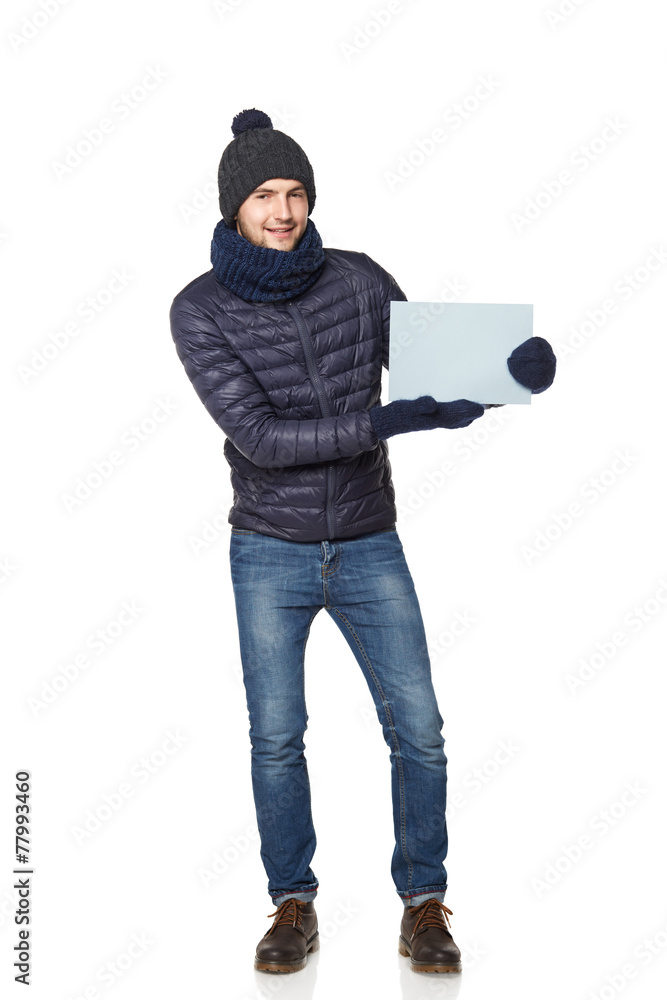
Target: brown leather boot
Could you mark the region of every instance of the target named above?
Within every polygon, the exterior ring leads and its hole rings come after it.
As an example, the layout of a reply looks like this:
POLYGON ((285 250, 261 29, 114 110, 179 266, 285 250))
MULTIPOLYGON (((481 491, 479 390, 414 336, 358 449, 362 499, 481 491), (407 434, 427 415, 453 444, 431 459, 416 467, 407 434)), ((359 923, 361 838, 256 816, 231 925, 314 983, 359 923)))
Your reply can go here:
POLYGON ((271 927, 258 944, 254 964, 256 970, 278 973, 288 973, 298 971, 305 967, 307 953, 319 950, 319 937, 317 917, 313 901, 305 902, 289 897, 270 915, 276 917, 271 927))
POLYGON ((434 898, 429 898, 416 907, 404 907, 398 946, 399 954, 403 956, 410 956, 412 969, 421 972, 458 972, 462 971, 461 954, 447 927, 449 921, 447 915, 454 912, 434 898))

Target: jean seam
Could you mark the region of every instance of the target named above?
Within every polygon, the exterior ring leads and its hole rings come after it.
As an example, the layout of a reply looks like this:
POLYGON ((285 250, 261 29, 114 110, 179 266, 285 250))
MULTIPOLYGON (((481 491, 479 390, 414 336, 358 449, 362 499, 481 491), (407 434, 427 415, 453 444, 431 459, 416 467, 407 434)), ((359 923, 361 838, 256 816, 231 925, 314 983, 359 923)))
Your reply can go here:
POLYGON ((323 579, 327 579, 335 573, 339 566, 340 562, 341 548, 339 547, 334 549, 334 561, 323 567, 323 579))
POLYGON ((335 555, 333 563, 327 566, 323 565, 322 568, 322 577, 324 600, 324 604, 325 608, 330 607, 329 602, 329 595, 327 586, 327 582, 337 569, 340 563, 341 550, 340 547, 335 551, 335 555))
MULTIPOLYGON (((319 609, 319 607, 312 615, 308 624, 303 644, 302 653, 301 669, 302 677, 302 696, 306 718, 304 719, 307 729, 307 710, 305 694, 305 653, 307 640, 309 635, 312 623, 319 609)), ((306 764, 305 771, 309 797, 309 801, 312 801, 312 794, 307 763, 306 764)), ((312 804, 311 806, 311 823, 312 821, 312 804)))
POLYGON ((400 748, 387 700, 367 654, 360 639, 351 623, 339 609, 327 603, 325 607, 329 610, 333 610, 344 623, 352 635, 362 654, 378 691, 389 723, 392 735, 392 741, 395 745, 397 766, 399 778, 399 789, 401 836, 401 843, 404 858, 408 866, 408 888, 411 888, 413 873, 413 865, 406 848, 405 825, 405 805, 404 778, 400 748))

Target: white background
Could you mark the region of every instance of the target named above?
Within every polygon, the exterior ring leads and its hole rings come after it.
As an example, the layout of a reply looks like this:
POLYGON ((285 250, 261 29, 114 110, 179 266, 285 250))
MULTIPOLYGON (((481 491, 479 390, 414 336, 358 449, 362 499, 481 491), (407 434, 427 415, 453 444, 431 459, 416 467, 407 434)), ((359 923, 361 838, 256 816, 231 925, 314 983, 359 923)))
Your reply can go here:
POLYGON ((0 964, 6 995, 25 995, 13 979, 13 774, 24 767, 32 771, 32 996, 52 1000, 79 997, 404 997, 653 998, 664 992, 667 969, 664 839, 664 685, 667 578, 664 439, 666 219, 664 133, 665 57, 658 5, 645 0, 374 3, 237 2, 14 2, 3 5, 3 170, 0 257, 3 279, 1 608, 4 626, 0 964), (314 167, 318 200, 312 216, 327 246, 365 251, 396 277, 409 299, 430 301, 458 287, 458 302, 533 302, 536 328, 560 356, 555 384, 531 403, 489 413, 467 430, 403 435, 389 443, 402 539, 423 610, 449 761, 449 907, 465 966, 462 976, 418 976, 396 952, 401 908, 388 868, 393 847, 388 750, 358 666, 332 620, 323 611, 314 622, 306 657, 309 727, 306 737, 318 847, 315 855, 322 948, 297 975, 274 978, 252 970, 254 949, 273 912, 256 838, 247 719, 228 561, 231 490, 222 437, 187 380, 171 340, 167 313, 175 293, 209 267, 210 238, 219 216, 215 178, 234 114, 259 107, 304 147, 314 167), (58 166, 106 117, 112 129, 58 177, 58 166), (67 506, 79 480, 95 483, 86 499, 67 506), (113 451, 121 457, 106 478, 93 475, 113 451), (204 886, 217 854, 227 866, 204 886), (89 322, 80 309, 90 296, 98 310, 89 322), (437 127, 447 136, 419 157, 437 127), (96 831, 76 835, 99 812, 96 831))

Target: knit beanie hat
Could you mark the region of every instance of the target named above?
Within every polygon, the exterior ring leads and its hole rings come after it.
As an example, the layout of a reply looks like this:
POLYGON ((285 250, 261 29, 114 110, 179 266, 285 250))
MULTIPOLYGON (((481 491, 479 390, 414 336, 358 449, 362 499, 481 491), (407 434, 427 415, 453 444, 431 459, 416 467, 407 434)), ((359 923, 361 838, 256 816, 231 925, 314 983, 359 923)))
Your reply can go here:
POLYGON ((231 228, 237 228, 233 218, 239 207, 251 193, 267 179, 276 178, 294 179, 303 183, 308 195, 308 216, 313 211, 316 194, 312 167, 302 148, 289 136, 274 128, 270 116, 254 108, 241 111, 235 116, 231 126, 234 137, 223 152, 218 171, 219 207, 225 223, 231 228))

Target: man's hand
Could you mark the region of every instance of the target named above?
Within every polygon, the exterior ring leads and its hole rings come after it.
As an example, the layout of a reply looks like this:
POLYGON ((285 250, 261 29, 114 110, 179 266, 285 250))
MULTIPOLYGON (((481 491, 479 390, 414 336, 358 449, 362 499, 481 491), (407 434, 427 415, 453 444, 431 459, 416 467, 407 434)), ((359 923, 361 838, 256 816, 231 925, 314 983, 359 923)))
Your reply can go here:
POLYGON ((445 402, 438 402, 436 414, 438 422, 435 426, 451 429, 457 429, 467 426, 484 413, 485 409, 483 404, 465 399, 460 399, 455 401, 445 402))
POLYGON ((508 369, 517 382, 531 390, 533 394, 542 392, 548 388, 554 380, 556 368, 556 357, 551 346, 546 339, 534 335, 515 348, 507 360, 508 369))
POLYGON ((438 402, 431 396, 421 396, 416 399, 396 400, 384 405, 376 405, 370 409, 371 420, 378 439, 385 439, 395 434, 418 430, 426 430, 438 428, 446 428, 453 429, 467 426, 475 419, 485 412, 483 404, 463 399, 449 402, 438 402))

